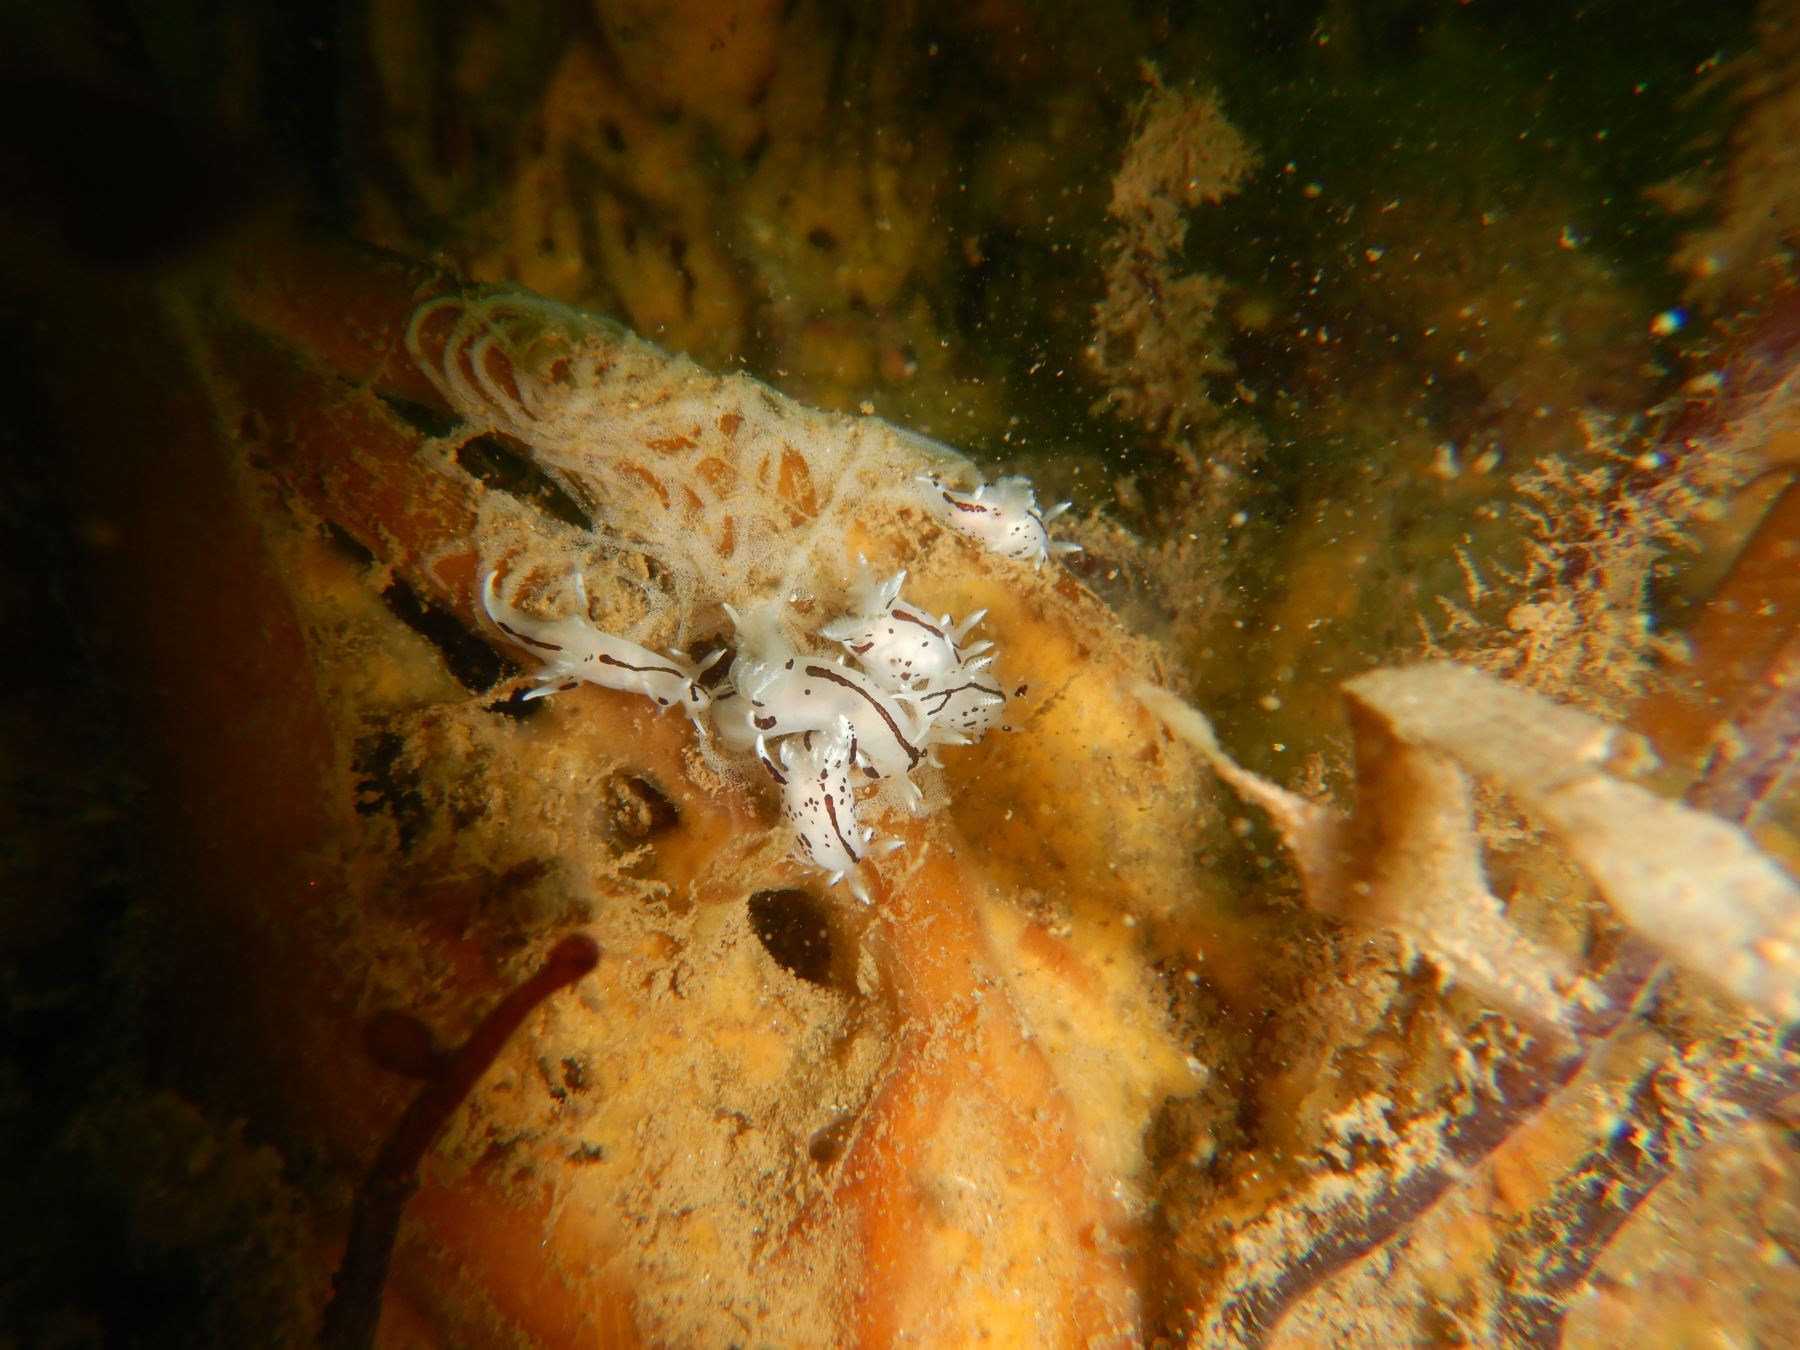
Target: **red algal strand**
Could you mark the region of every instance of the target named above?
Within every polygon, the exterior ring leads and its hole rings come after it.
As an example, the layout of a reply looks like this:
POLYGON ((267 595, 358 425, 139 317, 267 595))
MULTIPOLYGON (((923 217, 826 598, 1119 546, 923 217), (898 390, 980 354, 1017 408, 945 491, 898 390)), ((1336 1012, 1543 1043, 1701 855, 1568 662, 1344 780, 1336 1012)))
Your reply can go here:
POLYGON ((461 1047, 445 1052, 427 1052, 429 1032, 413 1019, 389 1013, 371 1022, 370 1038, 383 1065, 427 1081, 389 1135, 355 1195, 348 1241, 317 1343, 325 1350, 367 1350, 374 1345, 386 1279, 404 1208, 419 1186, 419 1168, 427 1151, 528 1014, 548 997, 595 969, 601 952, 591 937, 571 934, 558 942, 537 972, 502 998, 461 1047), (403 1047, 397 1059, 383 1051, 397 1042, 403 1047))

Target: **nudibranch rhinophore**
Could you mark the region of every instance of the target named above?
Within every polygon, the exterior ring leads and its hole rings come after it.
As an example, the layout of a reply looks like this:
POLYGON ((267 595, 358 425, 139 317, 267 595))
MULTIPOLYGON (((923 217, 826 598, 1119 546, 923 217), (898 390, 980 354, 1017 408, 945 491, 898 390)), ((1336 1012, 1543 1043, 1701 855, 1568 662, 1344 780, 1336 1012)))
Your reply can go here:
MULTIPOLYGON (((617 441, 619 407, 596 403, 596 392, 629 373, 572 355, 535 372, 513 356, 503 378, 495 360, 501 333, 530 340, 530 325, 549 318, 545 301, 497 296, 482 308, 483 327, 453 332, 440 362, 426 359, 418 336, 435 311, 427 305, 413 319, 411 346, 444 395, 470 422, 517 438, 579 500, 609 504, 596 533, 620 548, 641 547, 671 582, 641 622, 687 640, 721 612, 733 629, 705 634, 734 652, 723 687, 703 688, 703 668, 674 646, 654 649, 596 624, 582 569, 571 566, 572 612, 536 619, 500 594, 496 559, 485 561, 480 602, 497 630, 538 663, 536 697, 585 682, 650 698, 662 707, 680 706, 727 751, 764 766, 781 788, 800 857, 867 900, 858 872, 868 831, 858 834, 857 786, 918 812, 926 798, 915 778, 935 746, 970 744, 995 727, 1007 703, 993 642, 964 642, 984 613, 936 617, 903 595, 905 568, 878 582, 865 555, 846 552, 873 508, 897 513, 923 502, 995 557, 1034 566, 1076 546, 1049 538, 1047 526, 1069 503, 1041 512, 1028 482, 1015 476, 960 492, 945 486, 946 467, 921 475, 910 444, 882 445, 870 436, 776 439, 746 414, 707 410, 713 432, 749 442, 733 461, 706 446, 706 421, 645 440, 658 454, 649 464, 593 449, 617 441), (835 656, 815 650, 834 640, 844 649, 835 656)), ((692 417, 692 410, 637 404, 640 416, 692 417)))

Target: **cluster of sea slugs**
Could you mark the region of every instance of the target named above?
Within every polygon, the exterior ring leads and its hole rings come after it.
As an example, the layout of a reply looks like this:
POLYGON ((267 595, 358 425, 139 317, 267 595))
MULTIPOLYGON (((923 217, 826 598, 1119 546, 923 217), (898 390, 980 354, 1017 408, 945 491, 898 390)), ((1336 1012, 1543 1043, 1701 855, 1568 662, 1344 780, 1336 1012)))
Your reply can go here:
MULTIPOLYGON (((733 751, 754 755, 780 789, 784 813, 795 829, 799 856, 868 902, 858 868, 873 843, 873 828, 858 824, 857 785, 889 790, 905 807, 918 810, 922 795, 910 774, 941 746, 979 741, 1000 718, 1008 695, 989 669, 995 658, 991 643, 966 641, 984 614, 934 616, 901 598, 905 571, 878 582, 864 563, 852 588, 853 612, 823 625, 819 635, 842 646, 839 654, 799 651, 783 634, 775 604, 762 603, 745 615, 725 606, 735 628, 734 644, 697 661, 680 651, 658 652, 601 630, 589 620, 580 573, 573 575, 579 612, 551 621, 532 618, 500 597, 496 572, 485 574, 481 596, 487 615, 504 635, 542 661, 533 698, 585 682, 653 698, 662 708, 683 707, 700 730, 733 751), (730 653, 725 680, 709 685, 707 676, 730 653)), ((962 494, 926 478, 925 495, 955 524, 1003 556, 1037 562, 1075 546, 1049 540, 1045 524, 1066 507, 1041 512, 1025 479, 1012 478, 962 494)))

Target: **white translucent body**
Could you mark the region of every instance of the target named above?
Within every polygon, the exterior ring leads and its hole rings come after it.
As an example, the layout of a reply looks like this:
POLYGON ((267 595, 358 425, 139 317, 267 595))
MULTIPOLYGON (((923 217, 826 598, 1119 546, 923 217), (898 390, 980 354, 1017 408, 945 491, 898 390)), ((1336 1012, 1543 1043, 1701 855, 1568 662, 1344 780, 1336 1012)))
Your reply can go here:
POLYGON ((980 672, 969 670, 958 673, 955 681, 948 681, 922 695, 922 707, 931 720, 930 741, 934 744, 957 744, 978 740, 996 724, 1005 707, 1006 696, 996 680, 980 672))
POLYGON ((727 741, 738 743, 751 732, 769 739, 811 731, 826 731, 844 718, 854 731, 863 767, 874 777, 904 777, 924 759, 930 723, 913 695, 884 689, 865 673, 839 661, 795 652, 765 615, 739 622, 739 651, 729 674, 736 690, 716 721, 727 741))
POLYGON ((873 831, 859 827, 850 771, 858 756, 858 740, 848 718, 838 718, 829 729, 791 736, 780 744, 778 766, 765 745, 758 747, 759 757, 780 786, 784 814, 794 827, 802 858, 827 873, 829 885, 849 876, 852 893, 867 904, 868 895, 855 875, 873 831))
POLYGON ((574 578, 582 609, 580 613, 549 621, 532 618, 499 597, 496 572, 488 571, 483 579, 482 600, 487 616, 505 636, 543 664, 537 678, 543 683, 526 698, 545 696, 572 682, 584 682, 651 698, 662 707, 680 706, 696 719, 711 703, 708 694, 696 683, 699 668, 682 656, 660 654, 633 642, 603 632, 586 617, 586 592, 578 572, 574 578))
POLYGON ((1079 551, 1079 545, 1050 539, 1047 524, 1070 508, 1066 501, 1044 511, 1037 507, 1033 488, 1025 478, 1008 477, 966 493, 947 488, 934 479, 928 479, 934 504, 944 521, 976 539, 996 555, 1039 565, 1051 555, 1079 551))
POLYGON ((837 640, 871 678, 889 691, 922 690, 958 675, 971 658, 988 649, 985 642, 970 650, 961 646, 963 637, 982 618, 985 611, 973 614, 957 625, 947 615, 935 617, 898 596, 906 575, 904 569, 878 586, 865 577, 854 592, 857 613, 823 626, 821 635, 837 640))

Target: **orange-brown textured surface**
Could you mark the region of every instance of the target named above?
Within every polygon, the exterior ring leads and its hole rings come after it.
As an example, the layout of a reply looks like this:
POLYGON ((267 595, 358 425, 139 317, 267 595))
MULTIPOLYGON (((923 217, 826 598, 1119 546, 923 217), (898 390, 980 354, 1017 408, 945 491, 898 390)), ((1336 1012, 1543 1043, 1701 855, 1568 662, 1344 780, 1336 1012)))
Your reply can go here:
MULTIPOLYGON (((1423 951, 1307 909, 1258 809, 1242 809, 1120 693, 1121 675, 1170 685, 1210 715, 1231 754, 1334 811, 1350 801, 1340 682, 1428 647, 1614 719, 1639 709, 1681 779, 1730 786, 1769 851, 1800 858, 1794 801, 1748 781, 1784 762, 1794 646, 1779 655, 1792 519, 1793 417, 1739 399, 1778 391, 1790 364, 1757 318, 1794 250, 1782 153, 1793 0, 1676 9, 1654 30, 1593 8, 1441 6, 1378 24, 1367 5, 1258 11, 923 3, 847 17, 821 5, 739 5, 734 26, 631 0, 477 8, 376 0, 308 18, 250 4, 161 30, 141 7, 41 25, 60 46, 13 91, 26 175, 0 230, 23 276, 42 256, 105 247, 104 278, 52 269, 4 331, 28 431, 0 502, 19 614, 0 805, 29 865, 64 840, 141 839, 143 846, 0 875, 33 917, 0 933, 67 933, 82 950, 6 972, 0 1129, 79 1096, 86 1118, 39 1129, 0 1177, 65 1257, 12 1283, 57 1328, 119 1303, 109 1334, 170 1306, 249 1309, 304 1344, 358 1176, 406 1091, 360 1053, 355 1026, 391 1004, 452 1038, 570 930, 605 943, 595 976, 530 1022, 457 1116, 402 1240, 385 1345, 846 1343, 908 1335, 1052 1340, 1119 1321, 1153 1344, 1519 1344, 1792 1340, 1795 1162, 1779 1099, 1796 1047, 1667 977, 1624 942, 1578 873, 1502 801, 1478 798, 1495 912, 1603 987, 1575 1058, 1531 1039, 1431 955, 1481 936, 1459 907, 1391 897, 1423 951), (870 865, 871 911, 790 858, 769 786, 633 696, 592 688, 520 704, 535 658, 496 637, 471 590, 485 566, 531 617, 569 616, 580 574, 592 623, 700 657, 731 636, 723 577, 831 510, 831 474, 807 440, 765 461, 774 508, 646 540, 612 529, 653 496, 664 513, 726 500, 775 395, 684 375, 615 334, 651 389, 732 410, 620 436, 621 493, 573 491, 531 437, 454 427, 402 338, 418 301, 441 296, 477 343, 500 308, 425 264, 245 224, 244 194, 196 181, 211 146, 234 141, 266 164, 244 186, 401 252, 618 317, 639 333, 828 408, 869 407, 1081 505, 1057 524, 1090 551, 1016 576, 918 509, 868 509, 842 536, 935 613, 988 606, 1017 729, 944 752, 925 828, 870 800, 868 821, 907 845, 870 865), (1093 305, 1123 268, 1138 300, 1160 288, 1195 321, 1142 349, 1093 305), (1685 164, 1715 174, 1711 221, 1658 222, 1637 192, 1685 164), (1108 178, 1150 223, 1108 244, 1108 178), (67 488, 69 540, 39 515, 33 484, 67 488), (93 774, 80 758, 114 728, 130 747, 93 774), (1660 269, 1676 229, 1691 299, 1660 269), (717 546, 682 605, 669 581, 717 546)), ((482 358, 502 398, 543 371, 514 328, 482 358)), ((544 351, 602 326, 548 307, 544 351)), ((832 581, 789 616, 806 633, 843 597, 832 581)), ((886 433, 849 418, 823 439, 866 450, 886 433)))
MULTIPOLYGON (((887 566, 903 559, 946 609, 991 608, 990 630, 1039 677, 1023 707, 1032 734, 998 742, 991 757, 952 750, 948 779, 967 799, 944 823, 899 830, 907 845, 872 878, 876 913, 829 918, 836 985, 814 987, 757 961, 735 903, 748 887, 805 883, 768 842, 766 806, 695 759, 693 730, 619 693, 583 690, 512 729, 467 703, 391 716, 335 673, 356 654, 319 556, 273 514, 287 584, 313 638, 305 661, 351 699, 336 714, 389 719, 404 735, 401 764, 427 798, 461 813, 398 853, 376 832, 343 854, 365 914, 306 897, 293 909, 380 950, 361 978, 440 1008, 475 1005, 548 905, 551 931, 577 913, 604 930, 609 956, 583 1003, 550 1014, 477 1102, 419 1202, 394 1278, 415 1328, 518 1328, 551 1345, 605 1334, 667 1344, 708 1340, 713 1324, 664 1256, 678 1249, 720 1274, 717 1309, 781 1308, 807 1343, 960 1343, 977 1334, 1050 1345, 1140 1336, 1147 1278, 1177 1278, 1245 1341, 1298 1331, 1336 1296, 1306 1273, 1309 1261, 1339 1261, 1405 1227, 1464 1157, 1479 1158, 1568 1068, 1520 1058, 1512 1103, 1458 1111, 1456 1079, 1432 1087, 1425 1048, 1453 1033, 1423 1006, 1401 1036, 1421 1057, 1396 1060, 1376 1010, 1394 987, 1380 959, 1338 958, 1343 987, 1323 997, 1356 1039, 1340 1053, 1295 1036, 1291 1072, 1258 1083, 1258 1109, 1276 1116, 1227 1192, 1164 1191, 1169 1218, 1207 1216, 1179 1233, 1184 1269, 1145 1251, 1133 1180, 1106 1172, 1132 1156, 1153 1113, 1129 1092, 1108 1094, 1082 1054, 1129 1046, 1115 1068, 1180 1052, 1119 995, 1143 978, 1115 905, 1157 923, 1183 847, 1150 815, 1119 819, 1117 801, 1145 802, 1141 782, 1184 783, 1170 751, 1092 670, 1097 660, 1133 661, 1102 608, 1067 576, 1014 602, 1003 585, 971 576, 965 541, 897 544, 867 530, 858 542, 887 566), (598 779, 625 772, 667 799, 651 849, 590 832, 598 779), (1347 1183, 1307 1163, 1321 1116, 1328 1131, 1396 1131, 1393 1171, 1347 1183), (1420 1080, 1398 1116, 1383 1117, 1355 1087, 1378 1061, 1420 1080), (782 1238, 740 1247, 758 1222, 782 1238)), ((328 341, 321 357, 306 338, 334 303, 322 285, 307 307, 283 308, 280 333, 247 335, 241 316, 220 323, 206 349, 250 468, 289 495, 303 528, 329 520, 395 575, 475 626, 469 602, 483 511, 519 509, 418 454, 423 438, 340 373, 380 364, 328 341)), ((310 990, 326 1027, 294 1096, 328 1090, 336 1114, 318 1123, 353 1159, 378 1132, 386 1091, 373 1071, 316 1049, 349 1037, 354 1007, 321 970, 310 981, 288 955, 288 992, 310 990)), ((1240 919, 1184 912, 1169 936, 1215 952, 1221 989, 1252 1009, 1295 969, 1271 947, 1239 973, 1240 919)), ((1543 1126, 1574 1163, 1505 1163, 1495 1175, 1524 1226, 1586 1155, 1565 1121, 1543 1126)), ((1191 1082, 1166 1070, 1150 1101, 1191 1082)), ((1199 799, 1183 786, 1164 805, 1191 811, 1199 799)), ((242 313, 274 313, 246 294, 242 313)), ((389 343, 399 325, 369 323, 389 343)))
POLYGON ((1122 1213, 1096 1192, 1049 1066, 1008 1003, 969 893, 970 880, 943 852, 932 851, 924 868, 874 897, 885 913, 903 1031, 886 1081, 846 1162, 841 1198, 855 1210, 865 1243, 856 1316, 862 1344, 881 1348, 909 1343, 956 1344, 975 1326, 1000 1343, 1070 1346, 1129 1345, 1135 1337, 1137 1300, 1122 1213))
MULTIPOLYGON (((970 852, 950 826, 904 829, 905 848, 872 882, 877 904, 871 920, 832 920, 836 940, 863 946, 841 1053, 867 1099, 833 1128, 847 1130, 848 1147, 816 1181, 764 1192, 755 1171, 695 1174, 719 1192, 719 1210, 659 1217, 641 1236, 628 1215, 651 1164, 630 1142, 630 1111, 654 1108, 660 1020, 677 1015, 691 1038, 680 1054, 705 1076, 709 1057, 728 1046, 756 1082, 781 1043, 738 1021, 737 1003, 766 997, 734 973, 741 958, 690 953, 744 893, 737 874, 793 878, 760 805, 695 762, 693 730, 625 695, 586 690, 509 733, 473 706, 408 750, 409 773, 487 774, 482 824, 398 855, 354 841, 345 860, 365 877, 351 892, 376 902, 375 914, 326 902, 294 917, 302 927, 328 922, 351 944, 395 944, 368 923, 385 911, 421 925, 401 946, 422 944, 439 973, 411 996, 442 1000, 434 986, 474 999, 495 957, 484 916, 494 903, 420 856, 445 849, 551 903, 567 874, 589 875, 602 892, 649 885, 671 908, 672 926, 621 909, 622 896, 595 912, 607 955, 594 992, 553 1011, 541 1031, 549 1045, 589 1044, 596 1072, 617 1080, 595 1105, 618 1120, 595 1124, 607 1144, 556 1143, 571 1125, 489 1096, 450 1150, 465 1159, 417 1202, 394 1278, 422 1322, 457 1325, 496 1316, 547 1344, 575 1344, 622 1307, 659 1344, 713 1339, 706 1300, 745 1297, 740 1273, 688 1308, 683 1281, 644 1300, 658 1251, 710 1213, 686 1242, 741 1242, 740 1221, 783 1229, 788 1236, 762 1259, 778 1279, 763 1315, 788 1320, 803 1343, 962 1344, 972 1335, 1036 1344, 1131 1343, 1142 1325, 1133 1229, 1107 1169, 1132 1166, 1134 1128, 1123 1123, 1158 1099, 1099 1092, 1063 1060, 1081 1042, 1054 1026, 1033 1030, 1012 981, 1039 978, 1042 992, 1064 983, 1106 1016, 1121 1019, 1101 1037, 1159 1043, 1155 1013, 1122 1013, 1144 995, 1130 942, 1118 947, 1104 975, 1076 947, 1044 977, 1003 976, 1009 927, 983 924, 981 910, 1016 905, 1036 836, 996 832, 970 852), (593 852, 576 829, 579 782, 560 785, 622 755, 671 809, 650 850, 593 852), (696 963, 687 1008, 657 1012, 658 990, 696 963), (511 1165, 483 1159, 482 1134, 507 1133, 511 1165), (566 1172, 569 1147, 609 1163, 585 1174, 566 1172), (461 762, 434 768, 432 745, 460 745, 461 762), (410 898, 378 899, 366 886, 410 888, 410 898), (462 1272, 454 1286, 420 1275, 436 1268, 462 1272), (561 839, 561 858, 535 841, 561 839)), ((328 330, 341 272, 331 263, 305 288, 277 284, 273 300, 238 275, 219 309, 198 321, 225 425, 245 450, 246 498, 264 513, 286 502, 295 526, 266 516, 314 642, 306 661, 343 694, 350 686, 329 674, 344 618, 321 628, 320 595, 335 592, 305 534, 326 521, 372 554, 379 569, 475 625, 469 608, 485 489, 421 453, 422 438, 347 374, 377 370, 377 357, 328 330)), ((1045 775, 1032 747, 1097 736, 1105 774, 1176 772, 1164 754, 1121 753, 1141 733, 1141 714, 1107 708, 1111 693, 1079 669, 1120 639, 1104 610, 1066 578, 1023 609, 992 585, 954 592, 940 583, 935 603, 991 605, 991 625, 1021 661, 1060 660, 1028 705, 1035 732, 1006 748, 1014 766, 987 778, 983 809, 1010 805, 1023 820, 1048 820, 1043 795, 1093 813, 1107 810, 1097 783, 1045 775)), ((1155 877, 1154 853, 1114 854, 1132 866, 1092 896, 1107 870, 1083 851, 1097 828, 1057 834, 1056 905, 1083 923, 1120 918, 1108 905, 1167 905, 1141 878, 1155 877)), ((761 1108, 730 1107, 760 1132, 808 1105, 800 1079, 761 1108)), ((687 1171, 708 1147, 698 1134, 684 1146, 677 1111, 661 1126, 676 1152, 654 1166, 687 1171)), ((372 1075, 354 1064, 319 1065, 340 1108, 372 1075)), ((978 556, 953 546, 913 564, 923 578, 949 578, 978 556)), ((813 508, 802 467, 783 459, 777 487, 804 519, 813 508)), ((1154 1053, 1131 1074, 1183 1080, 1179 1053, 1154 1053)), ((362 1104, 331 1127, 351 1148, 375 1110, 362 1104)), ((357 329, 378 345, 393 340, 396 325, 370 315, 357 329)), ((355 702, 335 709, 340 765, 354 752, 344 744, 355 702)), ((344 993, 323 991, 329 1017, 348 1018, 344 993)), ((290 264, 304 271, 308 248, 297 244, 290 264)))
POLYGON ((1648 698, 1633 717, 1665 757, 1676 763, 1693 764, 1736 718, 1779 659, 1782 647, 1791 641, 1800 613, 1800 483, 1790 483, 1774 500, 1721 583, 1706 600, 1686 636, 1693 653, 1675 674, 1675 686, 1648 698))

